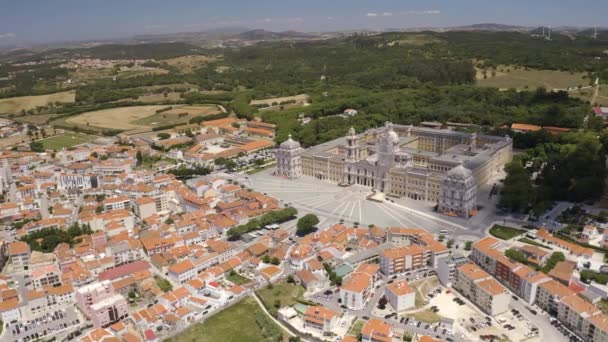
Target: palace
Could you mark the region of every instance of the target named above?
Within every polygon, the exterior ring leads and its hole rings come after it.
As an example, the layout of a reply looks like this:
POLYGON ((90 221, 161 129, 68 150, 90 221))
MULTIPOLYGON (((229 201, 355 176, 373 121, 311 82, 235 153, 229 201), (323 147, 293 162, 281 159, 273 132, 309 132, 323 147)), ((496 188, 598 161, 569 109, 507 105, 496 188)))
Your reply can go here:
POLYGON ((493 173, 499 172, 512 157, 512 142, 509 137, 489 136, 450 130, 418 127, 386 123, 384 128, 372 129, 358 135, 351 127, 347 136, 303 150, 298 143, 290 139, 282 144, 277 151, 278 174, 294 178, 304 175, 310 176, 343 186, 358 184, 366 186, 390 196, 404 197, 438 204, 438 211, 450 215, 468 218, 475 214, 477 209, 477 187, 487 183, 493 173))

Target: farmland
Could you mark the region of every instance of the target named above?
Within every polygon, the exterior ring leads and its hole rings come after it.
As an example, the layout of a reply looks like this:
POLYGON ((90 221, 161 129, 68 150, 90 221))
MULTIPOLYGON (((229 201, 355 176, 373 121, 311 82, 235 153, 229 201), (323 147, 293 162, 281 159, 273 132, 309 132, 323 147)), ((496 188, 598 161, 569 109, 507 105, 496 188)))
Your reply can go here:
POLYGON ((216 114, 220 112, 216 105, 195 105, 193 106, 174 106, 174 108, 170 110, 144 117, 131 122, 141 126, 154 127, 176 124, 187 123, 192 117, 216 114))
POLYGON ((50 120, 56 117, 58 115, 56 114, 38 114, 36 115, 30 115, 20 116, 12 118, 13 119, 18 122, 25 123, 30 123, 39 125, 43 125, 45 124, 50 120))
POLYGON ((51 103, 59 102, 64 103, 71 103, 75 101, 75 91, 65 91, 67 92, 62 92, 44 95, 16 97, 0 99, 0 113, 5 113, 14 114, 19 113, 24 110, 29 110, 41 106, 45 106, 51 103))
POLYGON ((45 149, 50 150, 60 150, 63 148, 67 148, 94 140, 96 136, 79 133, 68 133, 70 132, 62 134, 41 140, 42 143, 45 149))
POLYGON ((478 69, 476 74, 477 86, 492 87, 503 89, 533 90, 542 86, 548 89, 566 89, 570 87, 588 86, 589 80, 582 77, 586 75, 583 73, 547 70, 526 69, 522 67, 516 68, 512 66, 501 65, 494 69, 486 69, 486 77, 484 80, 483 70, 478 69))
POLYGON ((137 120, 154 115, 156 111, 165 107, 166 106, 144 106, 122 107, 95 111, 84 113, 70 118, 65 121, 70 124, 74 124, 82 126, 90 126, 102 128, 112 129, 127 130, 141 128, 142 125, 131 123, 137 120))

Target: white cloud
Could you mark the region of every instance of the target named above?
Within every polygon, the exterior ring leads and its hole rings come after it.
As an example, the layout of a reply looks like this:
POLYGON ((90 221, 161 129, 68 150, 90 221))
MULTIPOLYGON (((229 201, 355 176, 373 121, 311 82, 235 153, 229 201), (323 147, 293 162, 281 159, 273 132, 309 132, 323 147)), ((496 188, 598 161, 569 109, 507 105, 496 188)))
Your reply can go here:
POLYGON ((378 15, 379 14, 375 13, 371 12, 373 13, 367 13, 366 16, 369 17, 377 17, 378 15))
POLYGON ((326 20, 334 20, 334 17, 330 16, 326 18, 328 19, 326 20))
POLYGON ((13 33, 9 32, 7 33, 0 33, 0 39, 4 39, 6 38, 8 39, 16 37, 17 36, 13 33))
POLYGON ((382 15, 383 16, 387 17, 385 16, 391 16, 394 14, 391 12, 383 12, 382 15))
POLYGON ((441 13, 441 11, 439 10, 413 10, 409 11, 402 12, 399 14, 406 15, 436 15, 441 13))

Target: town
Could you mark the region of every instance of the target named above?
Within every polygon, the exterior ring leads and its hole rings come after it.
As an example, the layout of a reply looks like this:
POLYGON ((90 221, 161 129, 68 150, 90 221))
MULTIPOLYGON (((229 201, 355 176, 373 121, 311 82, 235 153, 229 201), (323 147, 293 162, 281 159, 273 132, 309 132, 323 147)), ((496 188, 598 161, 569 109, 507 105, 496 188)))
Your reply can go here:
POLYGON ((479 200, 492 193, 491 186, 511 157, 511 139, 463 134, 451 129, 386 126, 359 134, 353 130, 334 143, 305 149, 291 138, 276 147, 270 139, 275 133, 275 125, 226 117, 154 132, 99 139, 55 152, 4 151, 2 155, 1 183, 6 195, 0 214, 4 221, 0 312, 3 324, 2 341, 62 340, 103 341, 113 338, 126 341, 159 341, 189 333, 191 327, 246 303, 262 314, 267 339, 284 334, 306 341, 460 341, 506 339, 513 340, 601 341, 608 339, 608 316, 601 311, 608 289, 599 283, 584 281, 586 269, 598 275, 605 274, 602 249, 608 245, 608 231, 600 220, 588 222, 583 231, 588 245, 562 239, 552 227, 529 227, 514 218, 501 218, 495 210, 495 199, 479 207, 479 200), (427 189, 419 187, 422 170, 437 170, 428 174, 427 189), (321 161, 326 157, 347 164, 334 169, 321 161), (427 203, 440 202, 436 211, 427 203))

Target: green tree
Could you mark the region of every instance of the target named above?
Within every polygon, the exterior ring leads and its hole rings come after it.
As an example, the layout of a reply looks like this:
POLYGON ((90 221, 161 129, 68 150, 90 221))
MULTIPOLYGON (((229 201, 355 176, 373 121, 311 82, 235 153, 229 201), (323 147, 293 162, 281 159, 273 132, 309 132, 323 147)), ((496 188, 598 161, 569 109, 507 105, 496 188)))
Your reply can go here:
POLYGON ((296 233, 300 236, 303 236, 313 231, 314 231, 315 227, 319 222, 319 220, 317 216, 313 214, 307 214, 300 218, 297 222, 297 229, 296 233))
POLYGON ((466 241, 465 244, 464 250, 467 251, 468 251, 472 250, 472 246, 473 242, 471 241, 466 241))
POLYGON ((526 209, 530 202, 533 190, 529 174, 523 166, 521 160, 515 159, 504 167, 507 174, 501 193, 499 205, 511 211, 520 211, 526 209))

